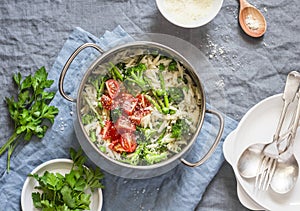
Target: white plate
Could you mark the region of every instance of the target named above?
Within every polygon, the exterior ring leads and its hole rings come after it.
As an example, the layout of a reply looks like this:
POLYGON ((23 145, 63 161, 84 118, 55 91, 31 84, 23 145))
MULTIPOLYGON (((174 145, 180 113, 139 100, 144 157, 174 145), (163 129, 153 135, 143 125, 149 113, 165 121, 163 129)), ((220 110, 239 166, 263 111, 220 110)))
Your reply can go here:
MULTIPOLYGON (((260 142, 265 143, 270 142, 276 129, 283 103, 280 93, 279 95, 272 96, 262 101, 249 110, 245 116, 243 117, 236 130, 235 137, 232 142, 231 159, 231 164, 238 180, 241 186, 250 197, 259 205, 266 208, 268 210, 282 210, 286 209, 291 210, 300 210, 300 180, 298 179, 294 189, 288 193, 283 195, 273 192, 270 188, 267 192, 259 191, 255 191, 254 186, 254 182, 255 178, 250 179, 246 179, 240 176, 237 169, 238 160, 243 151, 252 144, 260 142)), ((296 158, 299 162, 300 152, 300 144, 299 131, 296 136, 294 152, 296 158)), ((293 112, 288 112, 288 118, 291 118, 293 112)), ((288 123, 283 125, 283 131, 287 127, 288 123)), ((296 107, 293 103, 292 107, 296 107)))
MULTIPOLYGON (((242 204, 249 209, 254 210, 263 210, 266 209, 256 203, 245 191, 241 186, 239 181, 237 181, 237 194, 239 199, 241 203, 242 204)), ((230 165, 232 162, 232 149, 234 149, 235 135, 235 130, 234 130, 227 136, 224 142, 223 147, 224 156, 225 158, 228 162, 230 165)))
POLYGON ((199 27, 208 23, 217 15, 221 8, 224 0, 203 0, 199 1, 189 0, 180 0, 182 1, 174 0, 156 0, 157 7, 161 13, 167 20, 176 25, 181 27, 188 28, 192 28, 199 27))
MULTIPOLYGON (((46 171, 48 171, 54 173, 58 172, 64 175, 64 174, 68 173, 71 169, 73 161, 69 159, 55 159, 46 162, 40 165, 31 172, 31 174, 33 174, 38 173, 36 174, 41 175, 46 171)), ((32 200, 32 192, 36 192, 37 190, 33 187, 38 186, 38 182, 33 178, 31 177, 27 177, 23 186, 22 192, 21 195, 21 204, 22 210, 27 211, 37 211, 39 210, 34 207, 32 200)), ((94 191, 92 194, 91 198, 91 202, 90 206, 91 210, 100 211, 102 207, 103 201, 102 190, 98 188, 98 191, 94 191)))

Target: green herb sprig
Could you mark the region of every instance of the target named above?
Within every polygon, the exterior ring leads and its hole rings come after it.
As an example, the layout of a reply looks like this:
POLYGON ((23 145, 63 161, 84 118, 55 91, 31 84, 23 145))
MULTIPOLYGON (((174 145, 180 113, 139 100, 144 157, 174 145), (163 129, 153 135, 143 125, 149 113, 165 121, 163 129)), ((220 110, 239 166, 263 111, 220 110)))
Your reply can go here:
POLYGON ((34 75, 29 75, 23 79, 21 73, 15 74, 13 77, 13 79, 16 84, 18 89, 17 98, 16 100, 14 97, 6 98, 6 101, 11 119, 14 121, 14 132, 4 145, 0 149, 0 157, 4 152, 8 151, 7 156, 7 170, 9 173, 10 167, 10 159, 13 152, 17 145, 24 141, 29 142, 34 135, 40 138, 44 137, 48 127, 46 120, 53 124, 55 116, 58 114, 59 110, 54 106, 49 106, 50 101, 54 98, 55 92, 48 92, 44 89, 50 88, 54 81, 47 79, 48 75, 44 67, 42 67, 36 71, 34 75))
POLYGON ((36 192, 32 193, 32 197, 34 206, 39 209, 46 210, 66 210, 70 211, 75 210, 77 211, 82 210, 90 210, 89 206, 91 202, 90 197, 92 196, 85 191, 89 189, 93 192, 96 188, 104 188, 100 180, 103 179, 103 174, 98 167, 94 170, 91 169, 84 166, 86 159, 82 154, 82 148, 76 152, 72 147, 70 150, 71 159, 73 160, 73 164, 70 172, 63 176, 59 173, 51 173, 47 171, 41 176, 37 174, 31 174, 28 176, 35 178, 39 182, 39 186, 34 187, 43 193, 36 192))

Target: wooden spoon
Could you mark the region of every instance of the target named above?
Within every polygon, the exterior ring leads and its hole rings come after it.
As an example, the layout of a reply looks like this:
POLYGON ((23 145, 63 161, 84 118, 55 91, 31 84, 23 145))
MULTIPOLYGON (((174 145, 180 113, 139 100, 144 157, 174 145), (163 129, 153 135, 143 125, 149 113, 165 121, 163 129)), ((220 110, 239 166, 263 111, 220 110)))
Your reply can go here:
POLYGON ((246 34, 252 37, 261 37, 266 31, 267 26, 266 21, 264 17, 260 11, 257 8, 250 4, 245 0, 240 0, 239 22, 241 27, 246 34))

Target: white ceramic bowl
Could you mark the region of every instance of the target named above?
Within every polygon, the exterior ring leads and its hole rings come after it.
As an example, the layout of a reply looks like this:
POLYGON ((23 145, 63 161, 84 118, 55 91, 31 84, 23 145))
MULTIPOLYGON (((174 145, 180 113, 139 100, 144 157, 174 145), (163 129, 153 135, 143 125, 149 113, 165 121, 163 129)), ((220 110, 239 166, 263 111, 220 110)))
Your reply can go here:
MULTIPOLYGON (((72 167, 73 161, 69 159, 54 159, 41 164, 32 171, 31 174, 33 174, 38 173, 36 174, 41 175, 46 171, 47 171, 55 173, 60 173, 64 175, 70 171, 72 167)), ((37 211, 39 210, 34 207, 32 200, 32 195, 31 197, 32 192, 36 192, 38 191, 34 187, 39 185, 37 181, 33 178, 31 177, 27 177, 23 186, 21 196, 21 204, 22 210, 27 211, 37 211)), ((101 211, 103 200, 102 190, 98 188, 98 191, 94 191, 92 194, 91 198, 91 202, 90 206, 91 210, 100 211, 101 211)))
POLYGON ((202 26, 206 24, 212 20, 217 15, 221 8, 224 0, 156 0, 157 7, 161 13, 167 20, 176 25, 181 27, 188 28, 194 28, 202 26))

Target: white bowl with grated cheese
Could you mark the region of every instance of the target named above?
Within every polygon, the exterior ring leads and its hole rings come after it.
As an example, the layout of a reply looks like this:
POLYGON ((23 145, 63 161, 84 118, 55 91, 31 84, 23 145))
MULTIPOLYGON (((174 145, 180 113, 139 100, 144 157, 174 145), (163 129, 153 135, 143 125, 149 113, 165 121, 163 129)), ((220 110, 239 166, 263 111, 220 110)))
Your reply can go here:
POLYGON ((167 20, 176 25, 181 27, 188 28, 194 28, 202 26, 206 24, 216 17, 222 6, 224 0, 156 0, 157 7, 161 13, 167 20))

